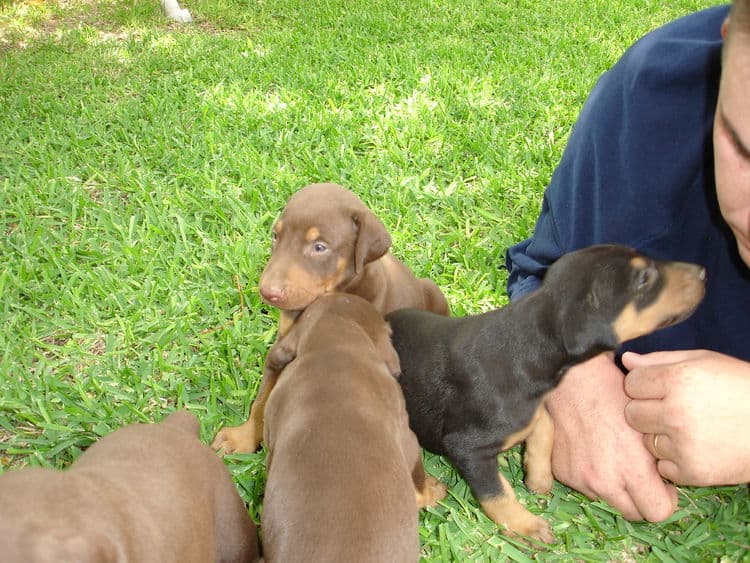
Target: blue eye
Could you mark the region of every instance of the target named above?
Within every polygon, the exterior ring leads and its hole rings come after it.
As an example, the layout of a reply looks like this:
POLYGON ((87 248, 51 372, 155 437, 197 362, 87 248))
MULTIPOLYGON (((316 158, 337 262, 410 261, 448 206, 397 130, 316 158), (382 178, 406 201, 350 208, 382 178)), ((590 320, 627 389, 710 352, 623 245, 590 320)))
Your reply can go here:
POLYGON ((327 245, 321 242, 317 242, 313 244, 313 249, 314 253, 319 254, 325 253, 328 249, 327 245))

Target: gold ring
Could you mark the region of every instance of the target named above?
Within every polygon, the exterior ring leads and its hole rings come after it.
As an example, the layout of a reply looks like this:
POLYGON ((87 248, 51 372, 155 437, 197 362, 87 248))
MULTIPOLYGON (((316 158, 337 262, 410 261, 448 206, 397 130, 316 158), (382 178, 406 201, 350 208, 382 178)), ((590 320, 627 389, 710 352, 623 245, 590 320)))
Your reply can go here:
POLYGON ((661 456, 658 450, 658 442, 659 434, 654 434, 653 436, 652 447, 654 454, 657 459, 661 459, 661 456))

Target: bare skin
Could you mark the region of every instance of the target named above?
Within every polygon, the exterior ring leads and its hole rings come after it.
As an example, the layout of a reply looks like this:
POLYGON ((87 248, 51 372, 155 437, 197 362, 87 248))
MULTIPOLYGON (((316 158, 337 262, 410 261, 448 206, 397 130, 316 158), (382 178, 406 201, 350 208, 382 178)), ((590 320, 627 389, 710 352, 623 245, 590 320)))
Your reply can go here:
POLYGON ((625 390, 632 399, 625 409, 625 417, 632 427, 643 434, 643 444, 656 459, 659 473, 672 482, 683 485, 704 486, 738 484, 750 481, 750 441, 746 427, 747 406, 750 402, 750 364, 732 357, 705 350, 661 352, 644 355, 626 353, 622 360, 630 371, 625 384, 625 390), (654 448, 654 435, 658 438, 654 448))
POLYGON ((556 479, 594 499, 600 498, 619 510, 626 519, 660 521, 672 514, 677 506, 677 493, 674 486, 665 483, 658 472, 654 458, 644 445, 642 434, 629 426, 625 418, 624 409, 629 400, 624 390, 624 376, 608 353, 572 368, 566 375, 561 384, 547 400, 547 406, 555 425, 552 466, 556 479))

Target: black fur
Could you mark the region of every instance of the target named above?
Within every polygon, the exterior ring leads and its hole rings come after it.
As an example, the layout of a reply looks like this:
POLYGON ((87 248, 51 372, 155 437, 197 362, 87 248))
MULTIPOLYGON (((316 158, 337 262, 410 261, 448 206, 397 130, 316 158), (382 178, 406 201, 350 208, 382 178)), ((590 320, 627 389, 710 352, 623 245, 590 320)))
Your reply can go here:
MULTIPOLYGON (((570 367, 621 345, 612 325, 629 304, 640 312, 656 303, 666 288, 665 273, 677 263, 656 262, 622 246, 600 245, 566 255, 552 265, 540 289, 524 298, 503 308, 479 315, 460 318, 450 318, 406 308, 386 316, 393 330, 392 340, 400 358, 402 373, 399 380, 404 393, 411 426, 424 448, 447 457, 460 471, 478 499, 504 494, 497 473, 497 456, 510 436, 527 427, 545 395, 553 390, 570 367), (634 260, 646 267, 633 267, 634 260)), ((662 326, 679 321, 691 312, 703 294, 703 269, 692 265, 677 265, 689 281, 694 303, 680 311, 666 311, 662 326)))

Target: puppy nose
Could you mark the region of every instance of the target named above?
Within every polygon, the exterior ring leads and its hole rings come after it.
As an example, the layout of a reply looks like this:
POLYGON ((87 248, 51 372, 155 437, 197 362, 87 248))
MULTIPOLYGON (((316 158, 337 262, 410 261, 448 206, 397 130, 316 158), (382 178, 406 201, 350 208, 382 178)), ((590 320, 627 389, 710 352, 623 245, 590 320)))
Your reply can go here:
POLYGON ((280 301, 283 296, 284 291, 282 287, 276 286, 265 286, 261 285, 259 289, 261 296, 267 301, 273 303, 280 301))

